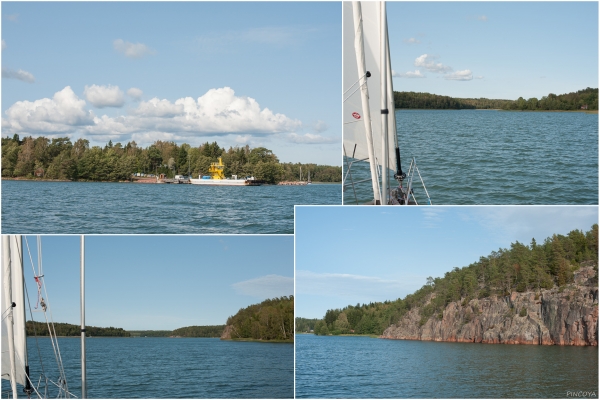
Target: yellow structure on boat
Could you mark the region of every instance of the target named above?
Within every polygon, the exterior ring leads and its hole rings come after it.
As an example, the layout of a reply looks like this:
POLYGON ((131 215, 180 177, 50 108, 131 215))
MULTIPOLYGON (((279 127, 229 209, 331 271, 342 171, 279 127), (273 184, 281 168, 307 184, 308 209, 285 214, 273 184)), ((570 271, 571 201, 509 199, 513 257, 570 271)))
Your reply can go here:
POLYGON ((218 159, 218 163, 211 163, 210 167, 209 167, 208 171, 211 175, 211 179, 213 179, 220 180, 225 179, 224 170, 224 165, 220 156, 218 159))

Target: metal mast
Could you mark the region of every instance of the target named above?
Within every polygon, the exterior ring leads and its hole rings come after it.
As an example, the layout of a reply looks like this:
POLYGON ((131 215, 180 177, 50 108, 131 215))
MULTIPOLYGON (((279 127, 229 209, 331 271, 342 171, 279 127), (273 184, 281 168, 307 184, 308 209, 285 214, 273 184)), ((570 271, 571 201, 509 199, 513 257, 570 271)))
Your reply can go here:
POLYGON ((387 48, 386 44, 387 34, 386 13, 385 2, 380 2, 380 52, 381 84, 381 100, 382 156, 381 164, 382 168, 381 172, 382 178, 382 199, 381 204, 386 205, 388 204, 388 170, 389 158, 388 125, 388 116, 389 112, 387 99, 388 95, 387 90, 387 48))
POLYGON ((83 399, 87 398, 86 387, 86 362, 85 339, 86 334, 85 325, 85 256, 84 235, 81 235, 81 258, 80 263, 81 269, 80 286, 81 308, 81 367, 82 385, 82 389, 81 398, 83 399))

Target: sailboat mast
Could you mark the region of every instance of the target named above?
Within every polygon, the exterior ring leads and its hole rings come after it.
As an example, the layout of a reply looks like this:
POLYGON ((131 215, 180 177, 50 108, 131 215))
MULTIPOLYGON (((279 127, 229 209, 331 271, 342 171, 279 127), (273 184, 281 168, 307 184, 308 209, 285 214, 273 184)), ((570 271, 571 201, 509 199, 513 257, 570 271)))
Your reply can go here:
POLYGON ((364 43, 363 33, 362 14, 361 4, 357 1, 352 1, 355 36, 355 48, 361 96, 362 107, 364 115, 364 122, 369 160, 374 199, 374 204, 380 204, 380 196, 376 160, 374 150, 369 99, 368 87, 365 80, 372 75, 366 69, 364 43))
POLYGON ((382 168, 381 172, 382 176, 382 200, 381 204, 386 205, 388 204, 388 167, 389 162, 388 121, 388 117, 389 111, 388 107, 387 94, 387 50, 386 42, 387 34, 387 28, 385 2, 380 2, 380 66, 382 70, 381 77, 381 111, 382 145, 382 158, 381 162, 382 168))
POLYGON ((80 262, 81 266, 80 289, 81 293, 81 366, 82 388, 81 398, 83 399, 87 398, 86 381, 86 362, 85 339, 86 334, 85 325, 85 256, 84 235, 81 235, 81 258, 80 262))
POLYGON ((8 323, 6 325, 9 351, 10 367, 10 382, 14 400, 17 398, 16 376, 15 355, 13 319, 13 308, 11 284, 12 283, 11 268, 10 236, 6 235, 2 235, 3 265, 5 269, 3 276, 3 289, 5 302, 11 309, 7 316, 8 323))

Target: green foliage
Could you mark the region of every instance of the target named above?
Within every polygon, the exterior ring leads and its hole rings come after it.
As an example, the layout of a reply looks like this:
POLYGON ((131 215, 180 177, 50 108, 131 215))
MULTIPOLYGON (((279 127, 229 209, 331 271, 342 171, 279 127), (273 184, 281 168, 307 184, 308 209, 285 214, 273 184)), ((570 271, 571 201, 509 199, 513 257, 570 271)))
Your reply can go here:
POLYGON ((194 337, 220 337, 223 332, 225 325, 217 325, 215 326, 192 326, 180 328, 173 330, 169 336, 194 337))
POLYGON ((527 309, 524 307, 523 307, 520 312, 519 315, 520 317, 524 317, 527 316, 527 309))
MULTIPOLYGON (((120 337, 130 337, 131 335, 129 332, 119 328, 110 327, 106 328, 86 326, 86 336, 97 336, 120 337)), ((57 336, 81 336, 81 326, 65 323, 54 323, 54 330, 57 336)), ((35 321, 26 321, 26 332, 27 336, 49 336, 48 324, 35 321)))
POLYGON ((296 317, 295 322, 295 332, 298 333, 308 333, 315 330, 315 326, 319 320, 320 319, 309 319, 298 317, 296 317))
MULTIPOLYGON (((406 312, 416 307, 420 310, 420 326, 425 324, 434 314, 438 319, 443 319, 443 311, 450 302, 460 302, 466 307, 472 299, 508 295, 514 291, 535 291, 537 301, 540 289, 546 289, 558 286, 561 293, 566 285, 573 281, 573 273, 583 261, 598 261, 598 225, 594 224, 589 232, 584 233, 578 230, 573 231, 566 235, 554 235, 539 246, 533 239, 529 246, 516 242, 511 245, 510 249, 500 249, 463 268, 456 268, 435 279, 430 277, 425 285, 415 292, 395 301, 390 301, 352 306, 350 305, 342 309, 327 310, 324 319, 317 322, 315 326, 315 334, 338 334, 346 332, 344 318, 347 323, 347 332, 361 334, 372 334, 381 335, 387 327, 398 322, 406 312)), ((473 312, 469 311, 464 315, 464 321, 469 323, 479 312, 479 306, 473 305, 473 312)), ((516 311, 511 309, 506 316, 512 319, 516 311)))
POLYGON ((249 338, 263 340, 280 340, 293 341, 294 329, 294 300, 293 296, 283 297, 266 300, 259 304, 255 304, 239 310, 237 314, 228 318, 227 325, 232 325, 232 338, 249 338))
POLYGON ((111 140, 104 148, 96 146, 90 148, 88 140, 80 139, 73 144, 68 137, 51 139, 26 137, 21 141, 17 134, 12 137, 2 138, 2 176, 9 178, 14 177, 96 181, 121 181, 130 180, 133 173, 162 174, 172 178, 176 174, 207 175, 210 165, 222 157, 225 165, 225 175, 252 176, 272 184, 285 180, 299 180, 299 169, 302 168, 304 180, 309 170, 313 182, 342 182, 342 167, 308 164, 290 163, 282 164, 271 150, 261 147, 252 149, 248 146, 240 147, 221 148, 216 142, 203 144, 197 148, 185 143, 180 145, 173 142, 157 141, 145 149, 139 148, 134 140, 124 146, 120 143, 113 144, 111 140))
POLYGON ((598 110, 598 88, 588 88, 567 94, 557 95, 551 93, 539 99, 535 98, 525 99, 520 97, 516 100, 505 100, 478 98, 453 98, 446 96, 441 96, 428 93, 404 92, 394 92, 395 105, 396 109, 492 109, 515 110, 562 110, 566 111, 571 110, 579 110, 586 105, 588 110, 598 110))

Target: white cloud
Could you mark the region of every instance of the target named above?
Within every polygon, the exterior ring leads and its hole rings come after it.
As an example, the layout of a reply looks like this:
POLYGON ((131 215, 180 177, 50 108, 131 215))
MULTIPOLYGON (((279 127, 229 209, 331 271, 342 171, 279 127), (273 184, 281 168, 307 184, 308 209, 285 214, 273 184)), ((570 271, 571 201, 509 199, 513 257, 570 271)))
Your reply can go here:
POLYGON ((452 67, 444 65, 441 63, 435 63, 433 60, 437 59, 438 57, 426 54, 423 54, 415 59, 414 65, 418 67, 422 67, 431 72, 440 73, 444 73, 452 71, 452 67))
POLYGON ((8 20, 13 22, 17 22, 19 14, 11 14, 3 16, 8 20))
POLYGON ((415 38, 411 38, 407 39, 404 39, 403 42, 409 44, 420 44, 421 42, 421 41, 415 38))
POLYGON ((156 51, 141 43, 133 43, 125 41, 121 39, 117 39, 113 41, 114 49, 129 58, 141 58, 147 55, 151 55, 156 54, 156 51))
POLYGON ((111 107, 121 107, 125 102, 124 95, 118 86, 111 86, 113 85, 104 86, 94 85, 89 86, 85 85, 84 94, 87 100, 94 106, 98 108, 111 107))
POLYGON ((319 120, 315 122, 312 127, 315 132, 320 133, 321 133, 328 130, 329 128, 328 124, 325 121, 319 120))
MULTIPOLYGON (((369 298, 376 300, 374 296, 385 299, 390 299, 399 298, 399 293, 407 291, 406 289, 414 287, 411 277, 404 277, 402 281, 383 279, 378 277, 349 274, 335 273, 321 273, 305 270, 296 270, 296 294, 325 295, 333 297, 352 298, 352 299, 365 298, 369 298)), ((423 278, 418 276, 418 283, 423 282, 423 278)))
POLYGON ((479 15, 481 16, 476 16, 477 20, 486 22, 488 19, 488 17, 484 15, 479 15))
POLYGON ((426 78, 426 76, 422 74, 420 70, 415 70, 414 72, 410 71, 409 71, 405 73, 400 72, 392 71, 392 76, 396 77, 407 78, 426 78))
POLYGON ((78 98, 68 85, 62 91, 55 93, 52 99, 46 98, 34 101, 20 101, 15 103, 5 112, 6 118, 2 120, 2 129, 3 133, 8 131, 11 133, 23 132, 28 133, 58 133, 73 132, 85 126, 93 124, 93 112, 85 110, 85 101, 78 98))
POLYGON ((484 79, 484 76, 475 76, 474 79, 484 79))
POLYGON ((340 140, 337 138, 327 137, 317 134, 306 133, 304 134, 291 133, 287 135, 287 138, 290 142, 302 144, 322 144, 335 143, 340 140))
POLYGON ((589 230, 592 224, 598 222, 598 208, 594 206, 576 206, 572 207, 556 206, 541 206, 537 207, 521 206, 510 206, 506 207, 473 207, 473 218, 481 225, 488 229, 490 233, 511 242, 518 240, 528 245, 533 236, 539 243, 553 234, 566 234, 573 229, 589 230))
POLYGON ((20 69, 18 70, 14 70, 7 68, 3 67, 2 70, 2 76, 3 78, 20 80, 28 83, 32 83, 35 81, 35 77, 30 73, 26 71, 20 69))
POLYGON ((157 98, 153 98, 147 102, 142 101, 137 108, 133 112, 134 114, 146 117, 150 117, 169 118, 177 116, 183 114, 184 108, 182 104, 174 104, 165 99, 161 100, 157 98))
POLYGON ((448 74, 444 76, 444 79, 449 80, 468 81, 473 79, 472 71, 468 70, 461 70, 463 71, 458 71, 448 74))
POLYGON ((294 291, 294 279, 291 277, 286 277, 272 274, 232 284, 232 286, 238 294, 248 295, 262 299, 293 295, 294 291))
POLYGON ((1 49, 3 50, 7 47, 6 43, 4 39, 2 39, 1 42, 1 49))
POLYGON ((235 141, 236 143, 245 144, 249 143, 251 139, 251 136, 249 135, 237 135, 235 139, 235 141))
POLYGON ((142 90, 138 88, 133 87, 129 89, 126 91, 127 95, 138 101, 141 100, 143 93, 143 91, 142 90))
MULTIPOLYGON (((3 133, 76 132, 81 136, 94 135, 114 138, 135 135, 165 140, 175 137, 182 139, 192 136, 207 136, 220 137, 232 134, 260 136, 293 132, 302 126, 301 122, 273 112, 267 108, 261 108, 257 101, 251 97, 236 96, 234 91, 228 87, 210 90, 196 99, 189 97, 179 99, 174 102, 154 98, 147 102, 143 101, 126 115, 110 116, 105 115, 97 116, 90 111, 85 110, 86 102, 75 95, 69 86, 56 94, 53 99, 44 99, 33 102, 17 102, 7 110, 6 115, 2 122, 3 133), (65 116, 78 117, 69 119, 65 116), (51 116, 56 112, 57 118, 51 116), (48 112, 41 112, 42 108, 48 112), (64 114, 65 118, 59 117, 64 114)), ((86 87, 86 98, 97 105, 112 106, 119 104, 123 96, 118 87, 93 87, 86 87)), ((319 135, 308 134, 301 136, 294 133, 293 139, 303 142, 327 143, 332 141, 319 135)))

